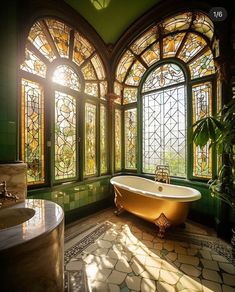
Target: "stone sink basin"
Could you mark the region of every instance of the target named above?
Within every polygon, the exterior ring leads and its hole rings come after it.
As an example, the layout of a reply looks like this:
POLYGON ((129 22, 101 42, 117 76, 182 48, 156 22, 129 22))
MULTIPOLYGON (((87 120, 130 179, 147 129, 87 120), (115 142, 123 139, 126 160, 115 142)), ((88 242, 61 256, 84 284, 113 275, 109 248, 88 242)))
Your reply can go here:
POLYGON ((11 209, 5 208, 7 209, 0 210, 0 230, 12 227, 23 223, 27 221, 32 218, 35 214, 35 210, 31 208, 23 208, 11 209))

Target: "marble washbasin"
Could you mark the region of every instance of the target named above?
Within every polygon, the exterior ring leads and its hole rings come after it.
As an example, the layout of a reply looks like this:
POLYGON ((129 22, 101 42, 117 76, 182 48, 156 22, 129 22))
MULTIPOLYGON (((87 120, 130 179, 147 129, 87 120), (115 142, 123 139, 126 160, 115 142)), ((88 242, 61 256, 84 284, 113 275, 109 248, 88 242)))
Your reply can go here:
POLYGON ((0 210, 0 230, 12 227, 23 223, 27 221, 32 218, 35 214, 35 210, 31 208, 23 208, 11 209, 5 208, 7 209, 0 210))

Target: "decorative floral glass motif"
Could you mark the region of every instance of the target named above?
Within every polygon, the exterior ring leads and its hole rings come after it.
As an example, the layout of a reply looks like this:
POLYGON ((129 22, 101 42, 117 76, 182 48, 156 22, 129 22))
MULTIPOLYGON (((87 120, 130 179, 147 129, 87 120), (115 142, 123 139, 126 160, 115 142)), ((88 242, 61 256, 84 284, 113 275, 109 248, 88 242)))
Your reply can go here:
POLYGON ((100 108, 100 168, 101 174, 103 174, 107 173, 107 108, 103 105, 101 103, 100 108))
POLYGON ((74 40, 73 57, 73 61, 79 66, 88 58, 89 58, 92 53, 93 53, 94 49, 88 41, 84 38, 77 32, 75 32, 74 40))
POLYGON ((215 73, 215 69, 214 64, 213 55, 210 49, 208 49, 204 54, 188 65, 191 73, 191 78, 193 79, 204 76, 210 75, 215 73))
POLYGON ((71 178, 76 177, 76 161, 77 157, 76 144, 76 103, 75 98, 67 94, 56 91, 55 94, 55 132, 54 136, 55 142, 55 179, 57 180, 71 178))
POLYGON ((125 89, 124 87, 123 96, 123 104, 127 104, 129 103, 136 102, 137 100, 137 93, 138 89, 136 88, 130 87, 126 87, 125 89))
POLYGON ((20 68, 25 71, 38 75, 44 78, 46 77, 46 72, 47 68, 45 64, 32 52, 30 50, 26 49, 25 52, 25 60, 23 64, 21 64, 20 68))
POLYGON ((200 51, 205 47, 207 43, 206 42, 202 37, 197 34, 193 33, 189 33, 187 36, 187 38, 179 54, 179 58, 185 62, 187 63, 190 59, 191 59, 200 51))
POLYGON ((85 80, 95 80, 97 79, 96 76, 94 68, 90 62, 89 62, 83 67, 82 68, 82 72, 85 80))
POLYGON ((42 54, 51 62, 52 61, 56 58, 55 54, 50 45, 44 33, 45 27, 44 23, 41 21, 37 21, 33 26, 30 31, 28 38, 32 43, 40 52, 42 54))
POLYGON ((134 109, 130 109, 125 111, 124 115, 125 135, 125 168, 128 169, 136 169, 137 165, 136 166, 137 161, 136 157, 137 155, 137 110, 135 107, 134 109))
POLYGON ((101 98, 106 100, 107 90, 108 90, 107 81, 102 81, 99 83, 100 89, 100 96, 101 98))
POLYGON ((146 70, 146 68, 137 60, 133 65, 131 69, 128 74, 125 84, 129 85, 138 86, 142 76, 146 70))
POLYGON ((81 83, 79 78, 72 68, 66 65, 61 65, 57 67, 53 74, 52 81, 59 84, 70 88, 74 90, 79 91, 81 90, 81 83))
POLYGON ((132 63, 134 59, 134 56, 128 49, 124 54, 119 63, 116 72, 116 77, 119 82, 123 82, 128 70, 132 64, 132 63))
POLYGON ((154 44, 147 50, 141 55, 142 58, 149 67, 155 63, 160 60, 160 49, 159 42, 158 42, 154 44))
POLYGON ((189 28, 192 20, 192 14, 191 12, 188 12, 180 14, 170 17, 163 21, 162 26, 164 34, 169 34, 167 33, 173 32, 190 29, 189 28))
POLYGON ((142 92, 146 92, 161 88, 167 86, 175 84, 179 84, 177 83, 182 82, 185 80, 184 75, 182 71, 178 65, 170 63, 168 63, 156 68, 156 69, 151 72, 146 79, 143 86, 142 92))
POLYGON ((96 106, 92 104, 88 103, 85 103, 85 174, 86 176, 95 175, 97 170, 96 161, 96 106))
POLYGON ((163 39, 163 58, 172 57, 174 57, 175 56, 180 45, 182 41, 184 36, 185 36, 185 33, 181 33, 177 34, 168 36, 163 39))
MULTIPOLYGON (((212 113, 211 99, 212 95, 212 86, 211 82, 207 82, 199 84, 193 86, 192 89, 193 114, 192 118, 194 124, 198 120, 204 117, 211 115, 212 113)), ((209 178, 212 174, 212 163, 211 161, 212 157, 211 148, 207 145, 201 149, 194 144, 194 152, 193 175, 195 176, 209 178)))
POLYGON ((114 82, 114 93, 118 96, 120 96, 120 98, 116 98, 114 101, 115 103, 120 104, 121 104, 122 100, 121 98, 122 94, 123 87, 120 83, 116 82, 114 82))
POLYGON ((211 40, 213 36, 214 32, 214 27, 213 23, 209 18, 209 17, 202 13, 196 13, 196 16, 193 22, 192 28, 196 31, 206 36, 207 37, 211 40))
POLYGON ((54 19, 46 19, 46 22, 49 29, 51 35, 58 51, 61 57, 69 58, 69 41, 71 28, 66 25, 63 23, 54 19))
POLYGON ((122 162, 121 164, 122 156, 122 142, 121 125, 121 110, 115 109, 115 171, 120 171, 122 167, 122 162))
POLYGON ((85 93, 92 96, 98 97, 98 84, 95 82, 86 82, 85 85, 85 93))
POLYGON ((101 62, 100 57, 96 54, 95 56, 91 58, 91 61, 94 67, 97 74, 99 80, 104 80, 105 78, 105 74, 104 69, 101 62))
POLYGON ((21 140, 22 142, 22 151, 21 149, 22 158, 27 164, 27 180, 29 184, 35 184, 44 183, 45 180, 44 175, 44 92, 42 86, 38 83, 23 79, 22 80, 22 92, 21 115, 21 123, 23 128, 21 140))

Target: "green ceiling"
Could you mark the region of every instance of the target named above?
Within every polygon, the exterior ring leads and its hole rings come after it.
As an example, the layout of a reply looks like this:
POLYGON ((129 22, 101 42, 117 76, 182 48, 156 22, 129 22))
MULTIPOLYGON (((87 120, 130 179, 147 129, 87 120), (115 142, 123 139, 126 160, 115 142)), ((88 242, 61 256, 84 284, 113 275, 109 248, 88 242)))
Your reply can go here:
POLYGON ((111 43, 114 44, 122 34, 134 21, 157 3, 158 3, 162 0, 65 0, 68 4, 83 16, 93 27, 107 44, 111 43), (103 3, 107 3, 108 5, 106 8, 100 9, 95 8, 95 6, 99 8, 103 3))

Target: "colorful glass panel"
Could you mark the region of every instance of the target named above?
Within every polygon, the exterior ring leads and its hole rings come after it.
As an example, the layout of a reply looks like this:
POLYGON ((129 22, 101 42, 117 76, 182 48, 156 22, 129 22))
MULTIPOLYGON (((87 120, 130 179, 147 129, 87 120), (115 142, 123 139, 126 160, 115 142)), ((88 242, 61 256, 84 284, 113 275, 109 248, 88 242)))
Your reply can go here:
POLYGON ((96 76, 94 68, 90 62, 89 62, 83 67, 82 68, 82 72, 85 80, 95 80, 97 79, 96 76))
POLYGON ((105 78, 105 73, 103 65, 101 60, 99 56, 96 54, 95 56, 91 58, 91 61, 94 67, 99 80, 104 80, 105 78))
POLYGON ((94 49, 88 41, 84 38, 77 32, 75 32, 74 40, 73 57, 73 61, 79 66, 88 58, 89 58, 92 53, 93 53, 94 49))
POLYGON ((85 85, 85 93, 89 95, 91 95, 97 97, 98 97, 98 84, 94 82, 86 82, 85 85))
POLYGON ((141 79, 141 78, 146 70, 146 68, 138 61, 136 61, 133 65, 131 69, 128 74, 128 76, 126 80, 125 84, 134 86, 138 86, 141 79))
POLYGON ((52 81, 59 84, 70 88, 74 90, 79 91, 81 90, 81 83, 80 79, 74 70, 70 67, 66 65, 61 65, 57 67, 53 74, 52 81))
POLYGON ((142 92, 146 92, 161 88, 167 86, 175 84, 179 84, 177 83, 182 82, 185 80, 184 75, 182 71, 178 65, 170 63, 168 63, 156 68, 156 69, 151 72, 146 79, 143 86, 142 92))
POLYGON ((211 40, 213 36, 214 32, 214 27, 213 23, 209 18, 209 17, 202 13, 196 13, 195 19, 194 19, 192 27, 193 29, 209 38, 211 40))
POLYGON ((119 96, 121 97, 119 98, 117 98, 113 101, 116 103, 121 104, 121 99, 123 86, 117 82, 114 82, 114 93, 119 96))
POLYGON ((55 163, 54 167, 55 175, 55 180, 65 179, 70 178, 76 177, 76 164, 77 160, 76 141, 76 102, 75 98, 67 94, 56 91, 55 94, 55 132, 54 136, 55 142, 55 163))
POLYGON ((49 29, 51 35, 58 51, 61 57, 69 58, 69 41, 71 28, 69 27, 63 23, 54 19, 46 19, 46 22, 49 29))
POLYGON ((158 42, 154 44, 151 47, 143 53, 141 57, 142 57, 142 58, 149 67, 155 63, 160 60, 160 47, 158 42))
POLYGON ((121 121, 121 111, 117 109, 115 109, 115 146, 115 171, 120 171, 122 167, 122 162, 121 164, 122 156, 122 144, 121 121))
POLYGON ((129 87, 125 87, 123 91, 123 104, 127 104, 129 103, 136 102, 137 100, 137 96, 138 88, 129 87))
POLYGON ((123 82, 126 76, 128 70, 131 65, 132 64, 135 57, 134 56, 129 50, 127 50, 122 57, 118 65, 116 72, 116 78, 119 82, 123 82))
POLYGON ((101 103, 100 108, 100 168, 101 174, 107 173, 107 133, 107 108, 103 105, 101 103))
POLYGON ((23 64, 21 64, 20 69, 21 69, 28 72, 45 78, 46 76, 46 72, 47 68, 45 64, 32 52, 30 50, 26 49, 25 52, 25 60, 23 64))
POLYGON ((107 81, 102 81, 102 83, 101 81, 99 85, 100 87, 100 98, 102 99, 106 99, 107 92, 108 90, 107 81))
POLYGON ((21 140, 22 142, 22 157, 23 161, 27 163, 27 180, 29 184, 35 184, 44 183, 45 180, 44 175, 44 93, 43 89, 41 85, 37 83, 23 79, 22 80, 22 86, 21 123, 23 128, 21 140))
POLYGON ((202 37, 197 34, 193 33, 189 33, 187 36, 187 38, 180 52, 178 57, 186 63, 191 59, 200 51, 205 47, 207 43, 206 42, 202 37))
POLYGON ((97 170, 96 163, 96 111, 96 106, 92 104, 88 103, 85 103, 85 174, 86 176, 95 175, 97 170))
POLYGON ((55 54, 52 49, 48 42, 48 41, 43 31, 42 25, 40 22, 36 22, 32 27, 29 34, 28 38, 33 44, 49 61, 53 61, 56 57, 55 54))
POLYGON ((148 173, 154 173, 156 165, 169 165, 171 175, 175 176, 186 177, 186 103, 184 86, 175 86, 175 87, 167 88, 154 92, 143 95, 143 168, 143 172, 148 173))
POLYGON ((137 137, 137 110, 135 107, 134 109, 130 109, 125 111, 124 117, 125 131, 125 168, 128 169, 136 169, 137 165, 137 137))
POLYGON ((158 36, 158 30, 157 26, 155 26, 151 28, 140 37, 131 45, 131 49, 134 53, 138 55, 146 48, 150 45, 157 40, 158 36))
MULTIPOLYGON (((192 119, 194 124, 198 120, 204 117, 210 116, 212 113, 211 98, 212 100, 212 86, 211 82, 207 82, 199 84, 192 86, 192 95, 193 111, 192 115, 193 115, 192 119)), ((212 164, 211 149, 208 144, 201 149, 194 144, 194 153, 193 174, 194 176, 207 178, 211 177, 212 173, 212 164)))
POLYGON ((162 24, 163 33, 166 34, 177 31, 186 30, 189 28, 192 20, 192 14, 191 12, 188 12, 180 14, 170 17, 163 21, 162 24))
POLYGON ((181 33, 177 34, 168 36, 163 39, 163 58, 172 57, 174 57, 175 56, 180 45, 182 41, 184 36, 185 36, 185 33, 181 33))
POLYGON ((190 74, 191 72, 191 78, 194 79, 196 78, 205 76, 210 75, 215 73, 215 69, 214 64, 213 55, 210 49, 208 49, 204 54, 196 59, 196 60, 189 64, 190 74))

